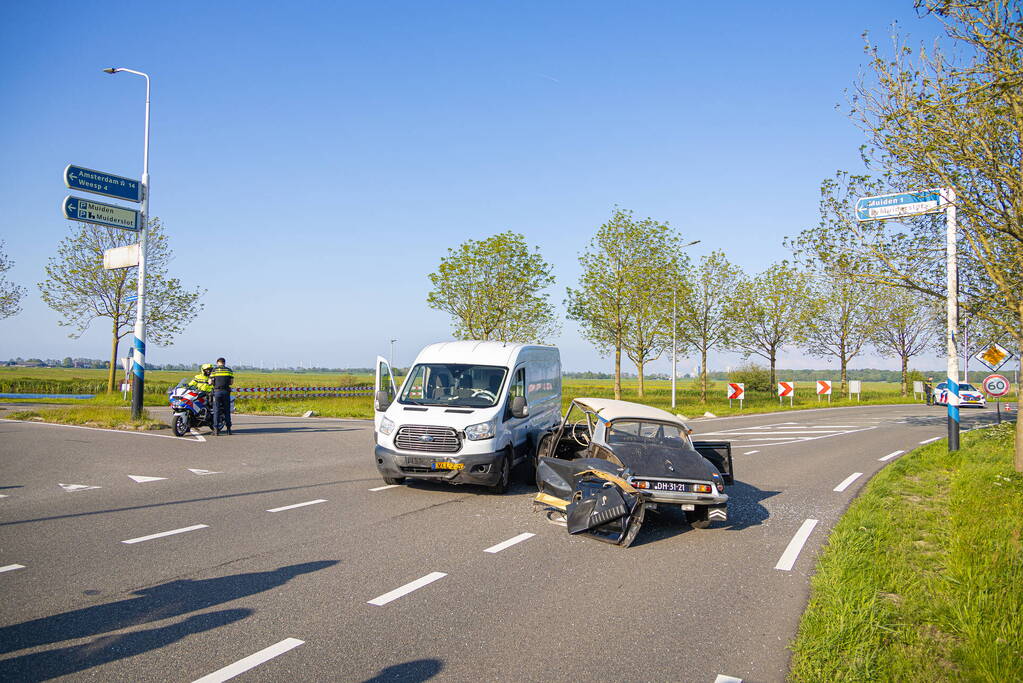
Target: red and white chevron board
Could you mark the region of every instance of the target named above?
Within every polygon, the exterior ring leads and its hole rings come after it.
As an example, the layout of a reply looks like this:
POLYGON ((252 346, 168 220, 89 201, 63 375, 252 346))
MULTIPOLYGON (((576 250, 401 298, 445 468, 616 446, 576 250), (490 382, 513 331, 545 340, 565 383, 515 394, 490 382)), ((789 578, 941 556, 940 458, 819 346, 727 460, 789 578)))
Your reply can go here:
POLYGON ((830 395, 832 392, 832 382, 825 380, 817 380, 817 395, 830 395))
POLYGON ((744 383, 729 383, 728 386, 727 392, 729 400, 736 399, 741 401, 744 397, 744 383))
POLYGON ((794 382, 785 382, 779 381, 777 387, 778 392, 778 396, 783 397, 787 397, 793 395, 794 391, 794 382))

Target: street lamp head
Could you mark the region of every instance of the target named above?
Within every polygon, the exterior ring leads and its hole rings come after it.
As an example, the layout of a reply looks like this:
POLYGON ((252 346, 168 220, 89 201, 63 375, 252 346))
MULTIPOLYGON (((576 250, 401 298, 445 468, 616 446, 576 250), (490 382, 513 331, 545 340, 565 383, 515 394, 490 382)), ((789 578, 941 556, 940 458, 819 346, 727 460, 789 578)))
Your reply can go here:
POLYGON ((112 68, 106 68, 102 70, 107 73, 112 74, 116 73, 119 69, 110 67, 112 68))

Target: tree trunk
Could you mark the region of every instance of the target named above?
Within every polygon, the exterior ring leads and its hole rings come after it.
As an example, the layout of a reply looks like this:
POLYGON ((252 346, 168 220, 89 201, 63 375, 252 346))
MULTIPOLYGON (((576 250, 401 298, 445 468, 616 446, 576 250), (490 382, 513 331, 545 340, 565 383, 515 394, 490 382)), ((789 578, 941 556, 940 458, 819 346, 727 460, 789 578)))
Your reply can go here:
POLYGON ((705 347, 701 351, 701 404, 706 404, 707 390, 707 370, 706 366, 707 358, 707 351, 705 347))
POLYGON ((844 396, 847 392, 847 362, 845 358, 841 358, 841 363, 840 373, 841 391, 844 396))
POLYGON ((614 393, 614 397, 617 401, 621 399, 621 347, 620 345, 615 348, 615 360, 614 393))
POLYGON ((641 361, 636 364, 637 366, 639 378, 638 387, 638 396, 643 398, 644 394, 644 371, 645 363, 641 361))
POLYGON ((908 394, 908 363, 909 357, 903 354, 901 357, 902 362, 901 367, 901 395, 905 398, 908 394))
POLYGON ((110 394, 115 391, 115 374, 118 366, 117 355, 119 342, 117 321, 116 323, 116 316, 113 324, 110 363, 108 375, 108 384, 107 390, 110 394))
POLYGON ((776 391, 777 387, 776 370, 776 354, 773 349, 770 354, 770 372, 772 388, 771 390, 776 391))

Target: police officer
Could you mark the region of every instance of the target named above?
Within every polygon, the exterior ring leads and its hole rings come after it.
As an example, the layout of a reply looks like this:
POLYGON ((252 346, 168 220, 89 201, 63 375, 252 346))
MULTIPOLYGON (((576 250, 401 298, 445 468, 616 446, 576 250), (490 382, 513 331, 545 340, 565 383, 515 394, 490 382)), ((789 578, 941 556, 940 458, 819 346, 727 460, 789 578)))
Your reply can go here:
POLYGON ((225 357, 217 358, 217 364, 210 374, 210 378, 213 385, 215 434, 219 436, 221 424, 225 427, 228 435, 232 434, 230 395, 234 377, 233 372, 226 364, 225 357))
POLYGON ((188 382, 188 386, 203 394, 207 394, 213 390, 213 386, 210 382, 210 375, 213 369, 213 365, 208 363, 202 365, 199 372, 188 382))
POLYGON ((934 404, 934 394, 933 377, 928 377, 924 383, 924 390, 926 398, 926 405, 930 406, 934 404))

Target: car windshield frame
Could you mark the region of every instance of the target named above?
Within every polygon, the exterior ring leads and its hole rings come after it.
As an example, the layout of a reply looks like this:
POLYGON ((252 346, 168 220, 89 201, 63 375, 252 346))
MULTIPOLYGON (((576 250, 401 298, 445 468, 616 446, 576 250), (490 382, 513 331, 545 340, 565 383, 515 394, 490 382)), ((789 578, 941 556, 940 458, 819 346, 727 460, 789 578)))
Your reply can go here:
POLYGON ((672 422, 633 417, 621 417, 604 423, 602 433, 602 441, 613 450, 614 446, 639 443, 653 445, 672 446, 676 445, 673 437, 647 437, 642 435, 642 425, 652 425, 659 428, 666 427, 677 430, 679 436, 678 442, 683 448, 692 449, 693 445, 687 430, 682 426, 672 422), (635 423, 641 425, 637 430, 636 438, 642 440, 615 441, 614 436, 615 425, 622 423, 635 423))
POLYGON ((418 363, 410 370, 397 401, 403 405, 474 409, 491 408, 497 405, 504 389, 508 374, 508 368, 501 366, 459 363, 418 363), (481 381, 486 381, 485 385, 475 386, 474 371, 499 372, 497 390, 493 391, 493 376, 481 381), (493 393, 493 401, 488 398, 479 392, 493 393), (467 376, 470 380, 469 384, 464 383, 467 376))

